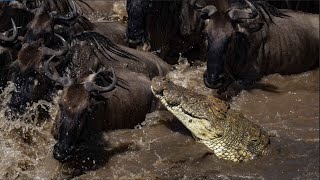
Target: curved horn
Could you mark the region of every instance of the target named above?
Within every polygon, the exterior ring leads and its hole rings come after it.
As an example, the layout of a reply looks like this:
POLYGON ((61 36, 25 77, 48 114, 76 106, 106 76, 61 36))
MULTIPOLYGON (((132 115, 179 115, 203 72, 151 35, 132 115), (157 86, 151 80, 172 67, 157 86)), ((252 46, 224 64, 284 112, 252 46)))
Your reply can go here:
POLYGON ((201 18, 205 19, 209 19, 210 17, 211 16, 217 12, 217 8, 213 5, 209 5, 201 9, 200 14, 201 12, 201 18))
POLYGON ((245 4, 249 4, 248 5, 252 10, 257 11, 256 7, 249 1, 247 0, 243 0, 247 3, 245 4))
POLYGON ((248 5, 252 11, 251 15, 250 13, 251 17, 248 19, 253 19, 257 17, 258 15, 258 11, 254 5, 248 0, 244 0, 248 5))
POLYGON ((87 77, 85 82, 83 83, 86 90, 90 92, 93 91, 106 92, 110 91, 114 89, 117 81, 115 73, 113 69, 114 68, 110 68, 106 71, 108 71, 112 73, 112 78, 111 76, 112 83, 108 86, 104 87, 97 85, 94 81, 97 75, 101 72, 100 70, 96 73, 92 74, 87 77))
POLYGON ((258 15, 258 11, 254 5, 249 1, 248 0, 244 0, 245 2, 249 7, 249 9, 231 9, 228 13, 229 17, 233 20, 249 19, 253 19, 257 17, 258 15), (251 11, 248 11, 249 10, 251 11))
POLYGON ((56 73, 56 69, 53 75, 52 73, 51 73, 49 69, 49 65, 51 61, 55 56, 53 56, 50 58, 45 62, 44 63, 44 67, 43 65, 45 75, 50 79, 56 82, 65 87, 72 85, 73 83, 72 79, 68 77, 63 77, 59 76, 57 72, 56 73))
POLYGON ((18 33, 16 25, 13 19, 11 17, 11 20, 13 28, 13 32, 12 36, 8 37, 0 33, 0 39, 1 41, 10 42, 15 41, 18 35, 18 33))
POLYGON ((50 12, 50 16, 56 21, 58 22, 56 23, 61 23, 63 24, 70 25, 74 23, 75 23, 75 21, 79 16, 79 14, 77 12, 76 6, 74 1, 72 0, 72 12, 70 16, 64 16, 59 14, 55 11, 50 12))
POLYGON ((203 0, 196 0, 193 5, 193 9, 196 10, 198 10, 203 8, 208 4, 203 0))
POLYGON ((67 53, 68 49, 69 51, 69 46, 65 39, 61 36, 58 34, 53 34, 56 36, 60 39, 63 45, 63 48, 57 51, 58 50, 54 50, 50 48, 44 46, 40 47, 40 49, 44 55, 49 55, 60 56, 66 53, 67 53))

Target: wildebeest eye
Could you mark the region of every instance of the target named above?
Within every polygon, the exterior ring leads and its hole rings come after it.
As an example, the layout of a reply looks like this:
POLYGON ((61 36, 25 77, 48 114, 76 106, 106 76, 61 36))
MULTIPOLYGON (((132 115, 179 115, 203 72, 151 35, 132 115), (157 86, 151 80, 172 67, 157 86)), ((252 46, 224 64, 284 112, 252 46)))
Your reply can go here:
POLYGON ((246 29, 249 33, 253 33, 258 31, 261 30, 262 26, 263 28, 264 23, 249 23, 247 24, 242 24, 241 26, 246 29))

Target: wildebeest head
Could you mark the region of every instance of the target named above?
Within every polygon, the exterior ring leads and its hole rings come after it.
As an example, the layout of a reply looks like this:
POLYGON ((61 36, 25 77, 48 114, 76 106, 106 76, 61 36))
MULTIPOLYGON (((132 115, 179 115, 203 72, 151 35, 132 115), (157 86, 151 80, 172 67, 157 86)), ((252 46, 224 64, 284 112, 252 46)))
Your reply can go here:
POLYGON ((83 134, 84 128, 85 123, 94 121, 94 107, 96 104, 96 99, 101 96, 99 94, 113 90, 116 84, 116 77, 114 72, 112 68, 105 70, 102 68, 96 72, 88 75, 88 76, 81 78, 72 79, 68 77, 61 77, 50 73, 47 67, 51 60, 45 63, 45 67, 46 75, 51 79, 64 86, 63 92, 59 104, 59 112, 57 117, 56 117, 58 141, 55 145, 53 152, 54 158, 62 162, 64 162, 70 159, 71 155, 81 140, 81 135, 83 134))
POLYGON ((57 131, 56 133, 58 141, 54 147, 53 155, 56 159, 63 162, 69 159, 71 154, 80 143, 84 128, 88 128, 84 124, 87 122, 92 124, 95 120, 95 104, 102 99, 100 93, 111 91, 115 87, 116 81, 116 77, 112 68, 107 70, 105 70, 104 66, 96 55, 96 49, 94 45, 92 45, 86 41, 74 40, 71 48, 64 61, 66 67, 64 73, 57 73, 56 68, 50 68, 52 63, 51 64, 52 57, 44 63, 44 67, 45 75, 57 84, 60 84, 63 88, 62 96, 59 103, 59 112, 56 118, 57 131))
POLYGON ((150 6, 150 2, 145 0, 127 0, 127 3, 128 21, 127 36, 129 44, 133 46, 139 45, 147 41, 148 35, 146 28, 147 13, 148 13, 150 6))
POLYGON ((65 54, 68 50, 68 44, 61 36, 56 34, 57 37, 62 41, 63 47, 58 50, 53 49, 43 46, 43 40, 41 39, 37 41, 29 43, 24 43, 21 49, 18 53, 17 58, 12 64, 13 74, 11 80, 15 83, 17 91, 13 92, 11 100, 9 104, 10 109, 16 112, 22 113, 27 103, 35 102, 41 99, 45 99, 49 92, 52 87, 51 80, 46 77, 43 72, 43 62, 46 57, 52 55, 59 56, 65 54))
POLYGON ((73 11, 70 16, 63 16, 59 14, 55 11, 50 12, 46 6, 44 5, 30 11, 34 14, 34 18, 28 23, 27 28, 27 33, 26 31, 24 42, 29 43, 36 41, 40 39, 44 39, 46 43, 47 42, 50 41, 53 36, 54 32, 55 25, 61 25, 70 26, 75 23, 77 19, 79 16, 75 7, 74 6, 73 11))
MULTIPOLYGON (((249 47, 251 48, 260 43, 261 44, 263 39, 266 34, 267 28, 263 28, 264 24, 272 22, 271 16, 282 16, 282 13, 277 9, 267 3, 261 2, 261 4, 248 2, 250 0, 245 0, 233 3, 225 10, 218 9, 213 5, 195 8, 202 13, 202 18, 206 19, 206 27, 203 33, 207 35, 208 45, 208 52, 207 69, 204 75, 204 82, 207 87, 212 88, 219 88, 224 83, 225 77, 225 72, 226 64, 230 62, 232 63, 236 63, 236 67, 247 62, 248 57, 249 47), (266 30, 258 36, 258 32, 262 32, 261 29, 266 30)), ((230 76, 230 72, 228 72, 228 76, 230 76)))

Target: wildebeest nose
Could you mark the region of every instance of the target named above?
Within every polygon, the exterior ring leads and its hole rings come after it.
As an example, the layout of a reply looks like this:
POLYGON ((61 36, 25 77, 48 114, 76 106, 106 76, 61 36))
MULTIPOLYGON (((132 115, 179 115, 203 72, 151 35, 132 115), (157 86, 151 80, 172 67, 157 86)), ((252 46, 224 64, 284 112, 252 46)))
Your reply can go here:
POLYGON ((129 47, 134 48, 135 48, 141 44, 142 44, 142 41, 139 39, 134 40, 132 39, 128 39, 128 41, 129 47))
POLYGON ((213 89, 217 89, 222 87, 223 85, 224 78, 222 74, 221 75, 209 74, 208 74, 206 70, 203 76, 204 83, 206 86, 207 87, 213 89))
MULTIPOLYGON (((54 145, 53 153, 53 157, 57 160, 61 162, 65 162, 70 158, 70 154, 71 150, 70 150, 62 144, 60 143, 58 143, 54 145)), ((72 149, 71 147, 70 149, 72 149)))

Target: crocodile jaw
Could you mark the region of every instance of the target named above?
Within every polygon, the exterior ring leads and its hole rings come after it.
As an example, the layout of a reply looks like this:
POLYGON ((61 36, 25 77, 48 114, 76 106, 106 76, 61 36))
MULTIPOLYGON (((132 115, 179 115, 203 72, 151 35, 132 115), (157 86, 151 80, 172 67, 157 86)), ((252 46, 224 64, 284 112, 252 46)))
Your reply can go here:
MULTIPOLYGON (((198 141, 204 144, 213 151, 216 156, 221 159, 230 160, 234 162, 239 162, 251 160, 256 158, 258 156, 248 151, 240 142, 239 144, 239 140, 233 142, 227 139, 222 138, 216 136, 216 133, 214 133, 214 129, 208 121, 204 119, 193 117, 183 112, 183 111, 180 105, 174 106, 169 105, 163 96, 154 92, 153 88, 151 87, 153 93, 161 102, 166 108, 169 111, 178 118, 179 121, 183 123, 186 128, 190 130, 192 134, 196 137, 198 141)), ((269 151, 263 150, 260 154, 265 154, 269 151)))
POLYGON ((208 121, 204 119, 200 119, 196 118, 184 113, 182 110, 183 109, 179 106, 170 106, 166 101, 164 97, 160 95, 155 95, 167 109, 169 111, 178 118, 180 122, 182 122, 185 127, 191 131, 193 135, 200 139, 205 140, 210 140, 217 137, 213 136, 211 125, 208 121))
POLYGON ((239 159, 235 157, 229 156, 231 157, 226 157, 223 152, 226 152, 226 148, 222 146, 216 146, 216 141, 218 141, 213 139, 215 138, 207 127, 209 126, 207 121, 205 120, 201 120, 193 117, 187 114, 185 114, 179 106, 170 106, 166 101, 164 97, 153 92, 155 95, 161 102, 166 108, 167 110, 177 117, 182 124, 188 129, 189 129, 194 136, 195 136, 198 141, 204 144, 209 148, 214 151, 214 154, 218 157, 223 159, 230 160, 235 162, 239 162, 239 159))

